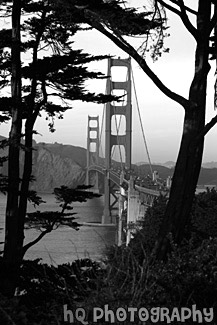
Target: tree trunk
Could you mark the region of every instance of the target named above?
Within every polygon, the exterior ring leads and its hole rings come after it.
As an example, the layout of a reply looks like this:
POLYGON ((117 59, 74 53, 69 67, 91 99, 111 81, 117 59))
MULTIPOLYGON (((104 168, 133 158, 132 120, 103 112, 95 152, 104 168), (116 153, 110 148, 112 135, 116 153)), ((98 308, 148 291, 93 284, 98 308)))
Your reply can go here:
POLYGON ((27 208, 29 185, 32 172, 32 137, 33 127, 31 121, 28 121, 32 118, 27 118, 26 124, 25 127, 25 149, 24 166, 20 192, 19 209, 19 222, 18 227, 19 237, 18 235, 19 241, 19 246, 22 250, 22 257, 23 259, 23 255, 24 233, 24 227, 27 208))
POLYGON ((32 80, 31 93, 25 126, 25 153, 23 174, 21 184, 20 196, 19 207, 19 223, 18 227, 19 235, 19 245, 22 249, 22 259, 24 255, 23 245, 24 241, 24 227, 27 208, 29 185, 31 177, 32 171, 32 155, 33 147, 32 149, 33 139, 33 130, 35 122, 39 113, 40 108, 43 104, 43 102, 36 104, 35 101, 37 93, 37 70, 38 50, 39 44, 44 31, 45 24, 46 10, 44 10, 42 14, 41 20, 41 24, 36 37, 36 41, 35 45, 33 49, 33 53, 32 68, 33 66, 32 80))
POLYGON ((3 294, 5 294, 9 296, 13 294, 16 287, 16 282, 21 251, 18 245, 18 218, 19 220, 18 211, 19 187, 19 165, 20 143, 22 124, 21 99, 21 71, 20 48, 20 24, 21 4, 20 0, 13 1, 12 18, 12 47, 11 51, 12 65, 11 92, 12 92, 12 108, 11 112, 12 116, 12 122, 9 137, 9 149, 8 172, 8 190, 6 212, 5 235, 5 240, 3 260, 3 265, 1 269, 1 279, 0 288, 3 294))
MULTIPOLYGON (((165 259, 166 256, 170 247, 170 241, 169 234, 171 233, 175 242, 180 244, 184 233, 185 226, 189 217, 197 183, 200 171, 202 159, 203 151, 204 138, 196 140, 196 132, 202 129, 195 125, 195 132, 192 130, 188 130, 190 125, 194 124, 195 120, 192 115, 199 114, 198 110, 195 109, 195 114, 190 114, 186 113, 184 124, 184 128, 181 145, 174 173, 169 201, 166 210, 165 216, 158 238, 155 249, 157 254, 157 259, 165 259)), ((204 119, 202 116, 198 118, 198 124, 204 124, 204 119)))
POLYGON ((19 158, 20 142, 22 126, 21 95, 21 78, 20 43, 20 27, 21 1, 14 1, 12 19, 12 29, 15 36, 14 43, 12 43, 12 96, 15 104, 12 113, 12 126, 10 136, 11 139, 16 139, 16 142, 13 140, 9 149, 9 187, 6 217, 6 236, 4 252, 4 269, 8 271, 2 273, 5 273, 2 292, 8 295, 13 295, 16 287, 16 281, 18 277, 19 270, 24 254, 23 246, 24 242, 24 228, 27 205, 29 186, 32 170, 32 150, 33 130, 34 124, 39 112, 40 106, 36 106, 35 102, 37 83, 36 73, 37 53, 40 40, 44 30, 44 24, 46 13, 44 9, 42 16, 41 25, 36 38, 36 43, 33 52, 33 60, 34 72, 32 78, 32 88, 31 93, 25 126, 25 153, 23 174, 21 181, 19 178, 19 158), (14 155, 10 155, 11 151, 14 155))
POLYGON ((166 211, 164 220, 154 250, 158 259, 165 259, 170 246, 169 234, 171 233, 174 241, 179 244, 183 237, 185 226, 189 218, 201 166, 203 153, 204 137, 201 132, 203 131, 205 124, 207 77, 210 67, 208 63, 209 49, 209 35, 207 32, 209 26, 211 10, 211 2, 206 0, 200 0, 199 3, 197 23, 197 29, 199 33, 195 57, 195 74, 190 88, 189 97, 189 106, 185 108, 185 115, 182 139, 178 157, 174 173, 170 196, 166 211))

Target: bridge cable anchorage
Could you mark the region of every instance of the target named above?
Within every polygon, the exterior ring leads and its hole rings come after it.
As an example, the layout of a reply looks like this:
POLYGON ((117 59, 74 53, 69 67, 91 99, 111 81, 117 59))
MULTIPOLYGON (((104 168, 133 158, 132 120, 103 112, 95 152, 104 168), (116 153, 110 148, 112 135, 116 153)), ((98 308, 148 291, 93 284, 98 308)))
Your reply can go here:
POLYGON ((133 72, 133 68, 132 70, 132 78, 133 86, 135 97, 137 109, 140 123, 141 129, 142 131, 143 139, 145 146, 146 151, 148 160, 151 173, 152 176, 153 174, 153 172, 152 165, 149 153, 146 139, 144 129, 142 122, 142 120, 140 110, 137 94, 136 89, 134 76, 133 72))
MULTIPOLYGON (((117 134, 117 139, 119 152, 121 164, 121 171, 124 171, 123 164, 123 160, 121 150, 119 139, 119 133, 121 125, 122 115, 120 115, 119 124, 117 121, 117 114, 115 114, 115 123, 117 134)), ((113 157, 114 156, 115 148, 114 146, 111 157, 113 157)), ((126 78, 125 78, 127 82, 127 80, 128 72, 127 74, 126 72, 126 78)), ((122 102, 122 106, 124 106, 124 99, 122 102)), ((116 105, 114 105, 114 109, 116 112, 116 105)), ((124 93, 123 98, 125 95, 124 93)))

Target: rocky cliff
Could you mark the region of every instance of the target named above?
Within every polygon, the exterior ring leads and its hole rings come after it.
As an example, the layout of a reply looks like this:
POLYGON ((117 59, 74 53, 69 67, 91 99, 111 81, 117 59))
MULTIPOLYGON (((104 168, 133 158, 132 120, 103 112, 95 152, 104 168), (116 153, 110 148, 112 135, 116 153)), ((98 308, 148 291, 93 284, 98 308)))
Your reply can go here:
MULTIPOLYGON (((38 143, 34 143, 33 158, 33 170, 32 174, 36 180, 31 183, 30 188, 38 191, 39 192, 44 192, 51 193, 55 187, 60 187, 58 186, 65 185, 71 187, 75 187, 79 184, 84 184, 85 180, 86 153, 86 149, 79 147, 68 145, 64 145, 56 143, 52 144, 38 143)), ((0 171, 3 175, 7 175, 7 165, 5 162, 0 171)), ((21 150, 21 171, 24 159, 24 154, 21 150)), ((5 152, 0 154, 2 155, 7 154, 6 150, 5 152)))
POLYGON ((80 184, 84 183, 85 179, 85 168, 84 168, 86 160, 86 150, 82 148, 71 146, 64 146, 60 144, 49 145, 42 144, 38 144, 34 152, 33 157, 33 174, 37 180, 31 184, 31 188, 32 188, 40 192, 51 192, 56 187, 63 185, 74 187, 80 184), (64 153, 61 147, 68 147, 70 148, 64 148, 64 153))

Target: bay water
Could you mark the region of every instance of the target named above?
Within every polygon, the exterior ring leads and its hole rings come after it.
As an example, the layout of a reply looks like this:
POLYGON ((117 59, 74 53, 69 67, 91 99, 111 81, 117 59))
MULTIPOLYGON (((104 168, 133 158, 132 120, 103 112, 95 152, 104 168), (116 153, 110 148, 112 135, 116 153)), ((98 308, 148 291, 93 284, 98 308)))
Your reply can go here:
MULTIPOLYGON (((115 244, 116 226, 90 226, 82 225, 78 231, 75 230, 68 227, 61 227, 48 234, 36 244, 29 249, 25 255, 25 259, 32 259, 41 258, 42 262, 56 265, 71 262, 76 259, 86 258, 90 258, 94 260, 99 260, 103 258, 106 247, 115 244)), ((86 203, 73 203, 74 208, 72 212, 78 213, 75 215, 77 222, 100 223, 103 211, 103 197, 88 200, 86 203)), ((41 194, 40 196, 47 202, 35 208, 30 203, 28 206, 28 212, 32 212, 37 210, 44 211, 60 211, 59 205, 56 200, 53 194, 41 194)), ((6 196, 0 193, 0 242, 4 241, 4 224, 5 216, 6 196)), ((41 231, 34 229, 29 229, 25 231, 25 244, 37 238, 41 231)), ((3 249, 3 245, 1 243, 1 250, 3 249)))

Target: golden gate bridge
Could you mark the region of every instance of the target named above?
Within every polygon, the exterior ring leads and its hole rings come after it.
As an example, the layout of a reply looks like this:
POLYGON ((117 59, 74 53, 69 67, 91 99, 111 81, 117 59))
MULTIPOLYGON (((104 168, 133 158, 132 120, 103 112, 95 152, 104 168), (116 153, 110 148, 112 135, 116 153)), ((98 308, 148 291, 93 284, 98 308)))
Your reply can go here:
MULTIPOLYGON (((121 100, 106 103, 104 108, 101 129, 99 125, 99 116, 88 116, 87 139, 87 153, 86 184, 90 185, 93 178, 95 189, 99 189, 99 175, 102 175, 104 186, 104 208, 101 222, 104 226, 113 224, 112 211, 118 205, 118 212, 115 224, 117 227, 117 244, 120 245, 124 241, 128 244, 132 235, 133 225, 136 225, 141 217, 144 217, 147 207, 152 206, 153 202, 162 193, 167 196, 166 186, 163 191, 149 188, 143 184, 143 186, 135 185, 135 179, 132 167, 132 87, 134 91, 136 103, 145 149, 147 155, 149 166, 151 176, 156 174, 153 171, 142 122, 136 91, 135 83, 132 71, 131 63, 131 59, 108 58, 108 76, 106 86, 106 94, 111 94, 117 96, 121 100), (105 130, 104 134, 105 140, 105 156, 100 157, 100 148, 102 148, 103 126, 105 122, 105 130), (114 67, 117 75, 121 77, 125 70, 125 80, 119 81, 113 79, 114 67), (113 156, 117 147, 119 154, 119 163, 114 164, 113 156), (125 239, 123 239, 123 233, 125 230, 125 239), (115 169, 114 165, 119 166, 115 169), (95 175, 91 177, 94 172, 95 175)), ((167 189, 171 184, 167 183, 167 189)))

